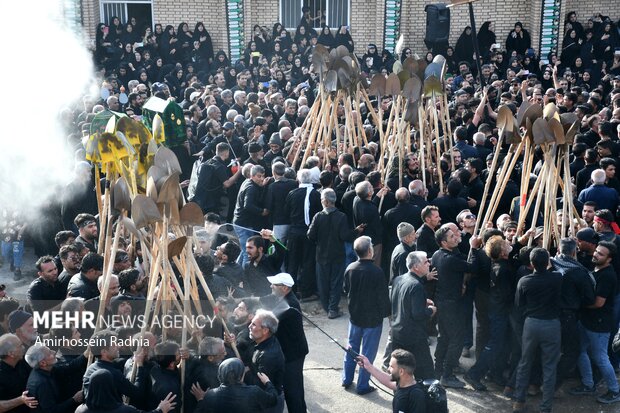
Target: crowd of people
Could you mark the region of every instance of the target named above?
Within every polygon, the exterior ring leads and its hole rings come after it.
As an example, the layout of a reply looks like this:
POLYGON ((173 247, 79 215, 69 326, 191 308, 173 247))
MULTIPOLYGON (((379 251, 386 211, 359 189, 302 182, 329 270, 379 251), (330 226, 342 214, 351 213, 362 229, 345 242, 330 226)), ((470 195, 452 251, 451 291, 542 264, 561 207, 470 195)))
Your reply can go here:
MULTIPOLYGON (((188 24, 141 29, 133 19, 122 25, 118 18, 98 26, 94 56, 107 98, 84 97, 83 106, 63 111, 62 120, 76 157, 75 176, 60 196, 45 201, 37 220, 28 220, 5 205, 1 214, 2 256, 20 280, 25 237, 31 240, 39 257, 25 303, 6 296, 0 299, 0 410, 14 412, 125 411, 274 411, 305 412, 303 364, 309 350, 303 327, 300 302, 317 301, 329 319, 343 317, 341 298, 347 296, 350 348, 343 362, 342 387, 350 389, 359 366, 355 392, 362 396, 376 389, 368 383, 371 375, 395 391, 393 411, 426 412, 422 379, 438 379, 444 387, 483 390, 492 385, 514 400, 513 411, 524 411, 526 396, 542 392, 540 411, 551 412, 554 393, 567 378, 580 377, 581 384, 568 390, 574 395, 596 395, 599 403, 620 403, 619 369, 620 275, 619 181, 615 175, 620 153, 620 58, 618 26, 605 16, 592 17, 583 28, 574 12, 567 15, 562 50, 542 65, 521 22, 516 24, 501 48, 488 21, 478 31, 482 64, 477 73, 469 27, 446 53, 446 87, 455 146, 436 160, 443 171, 445 193, 441 193, 434 170, 422 170, 415 141, 404 158, 402 173, 396 165, 382 177, 378 129, 386 126, 393 99, 386 95, 370 103, 383 110, 384 124, 378 126, 362 107, 361 114, 369 144, 344 153, 323 148, 302 163, 304 123, 317 93, 317 78, 310 66, 313 45, 354 47, 348 28, 313 30, 313 18, 306 10, 293 36, 278 23, 270 31, 257 25, 243 59, 231 63, 223 51, 214 52, 208 31, 199 21, 191 32, 188 24), (103 307, 106 316, 117 316, 120 323, 102 331, 74 326, 48 329, 34 326, 34 315, 53 311, 96 312, 99 307, 104 257, 98 253, 97 201, 92 166, 85 160, 81 137, 88 134, 94 115, 107 109, 141 119, 143 103, 152 96, 177 102, 184 110, 188 138, 177 147, 185 196, 203 209, 206 228, 197 231, 196 261, 216 301, 216 309, 233 334, 225 334, 222 323, 189 331, 184 338, 179 328, 151 331, 144 336, 123 321, 144 310, 148 280, 139 245, 121 241, 103 307), (495 151, 503 157, 509 147, 498 148, 497 109, 503 104, 515 111, 524 102, 542 105, 554 102, 561 113, 573 112, 581 125, 571 148, 570 171, 579 219, 568 223, 575 237, 555 240, 551 248, 543 249, 543 211, 525 216, 525 231, 518 233, 520 172, 525 172, 521 153, 492 218, 480 235, 474 233, 486 182, 494 189, 497 178, 489 172, 495 151), (383 371, 373 366, 386 317, 390 319, 389 339, 382 358, 383 371), (460 367, 460 357, 477 359, 467 372, 460 367), (82 337, 91 340, 89 348, 67 344, 82 337), (210 229, 232 227, 235 236, 210 229), (437 340, 433 359, 430 343, 437 340)), ((371 44, 360 60, 362 74, 390 73, 395 60, 413 55, 408 47, 398 57, 371 44)), ((536 150, 533 180, 543 166, 542 150, 536 150)))

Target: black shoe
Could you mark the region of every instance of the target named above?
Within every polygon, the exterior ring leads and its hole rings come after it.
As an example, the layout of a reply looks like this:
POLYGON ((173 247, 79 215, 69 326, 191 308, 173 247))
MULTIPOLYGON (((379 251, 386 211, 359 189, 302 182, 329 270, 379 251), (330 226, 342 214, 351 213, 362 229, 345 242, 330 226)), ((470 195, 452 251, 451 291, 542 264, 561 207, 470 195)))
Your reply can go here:
POLYGON ((472 377, 468 374, 465 374, 463 377, 464 381, 477 391, 487 391, 487 387, 482 383, 478 380, 472 377))
POLYGON ((440 381, 440 384, 445 387, 450 388, 454 388, 461 389, 465 387, 465 383, 459 380, 456 376, 452 375, 448 377, 442 377, 440 381))
POLYGON ((300 302, 301 301, 303 303, 315 301, 319 300, 319 297, 315 294, 309 295, 311 296, 301 298, 300 302))
POLYGON ((358 395, 365 395, 373 392, 377 390, 375 389, 377 388, 370 386, 368 388, 357 392, 358 395))
POLYGON ((20 269, 16 269, 14 272, 14 276, 13 277, 14 281, 18 281, 22 279, 22 274, 20 269))
POLYGON ((342 312, 338 311, 329 311, 328 316, 329 319, 335 319, 341 317, 343 315, 342 312))
POLYGON ((607 404, 611 404, 615 403, 620 402, 620 392, 613 392, 609 391, 606 393, 598 397, 597 400, 600 403, 607 404))
POLYGON ((11 263, 10 266, 10 271, 13 272, 15 271, 15 267, 13 263, 11 263))
POLYGON ((569 390, 569 394, 574 395, 594 395, 595 393, 595 388, 594 386, 590 387, 584 385, 580 385, 569 390))
POLYGON ((353 383, 341 383, 341 385, 345 390, 349 389, 352 384, 353 383))

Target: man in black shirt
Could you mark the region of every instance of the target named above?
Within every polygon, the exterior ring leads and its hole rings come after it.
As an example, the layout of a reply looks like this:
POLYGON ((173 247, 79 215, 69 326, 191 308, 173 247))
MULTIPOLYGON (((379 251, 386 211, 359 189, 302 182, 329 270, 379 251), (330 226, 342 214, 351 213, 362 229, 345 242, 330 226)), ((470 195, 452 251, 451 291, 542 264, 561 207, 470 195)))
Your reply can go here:
POLYGON ((556 379, 556 367, 560 358, 561 342, 560 306, 562 277, 560 273, 549 271, 549 254, 545 249, 535 248, 530 254, 530 260, 534 270, 533 274, 525 276, 519 280, 515 297, 515 306, 523 310, 525 318, 522 336, 522 355, 517 369, 514 412, 522 412, 525 408, 525 398, 532 366, 539 350, 541 355, 543 376, 543 395, 539 408, 540 412, 551 412, 556 379))
POLYGON ((261 236, 256 235, 249 238, 246 243, 245 248, 249 257, 249 261, 244 268, 244 282, 243 286, 245 293, 249 295, 262 296, 270 294, 271 290, 267 277, 272 276, 280 272, 280 270, 285 252, 280 243, 275 242, 272 231, 268 230, 261 230, 261 236), (266 254, 269 244, 266 240, 272 241, 275 251, 273 254, 266 254))
POLYGON ((361 355, 358 359, 358 363, 360 367, 365 369, 383 385, 394 391, 394 396, 392 404, 393 413, 427 413, 426 407, 425 390, 421 383, 415 380, 414 371, 418 377, 418 371, 420 367, 416 368, 416 359, 413 354, 405 350, 399 349, 392 353, 387 374, 376 368, 365 356, 361 355))
POLYGON ((423 208, 421 213, 421 217, 424 223, 417 231, 416 250, 426 252, 429 259, 439 247, 435 239, 435 231, 441 222, 441 218, 437 207, 429 205, 423 208))
POLYGON ((599 240, 599 236, 593 228, 583 228, 577 232, 576 236, 578 245, 578 250, 577 259, 581 265, 590 271, 594 271, 593 255, 599 240))
MULTIPOLYGON (((374 260, 377 265, 380 265, 381 259, 383 227, 382 228, 379 212, 376 205, 371 201, 373 196, 373 189, 370 182, 365 181, 357 184, 355 188, 356 197, 353 202, 353 225, 356 227, 362 224, 365 224, 364 234, 372 239, 374 254, 374 260)), ((387 188, 382 191, 385 193, 387 188)))
MULTIPOLYGON (((371 237, 363 236, 355 239, 354 248, 358 260, 348 266, 345 272, 345 290, 348 294, 350 319, 348 342, 353 351, 359 353, 363 343, 363 352, 372 364, 377 352, 382 330, 383 319, 389 315, 390 307, 387 284, 383 271, 373 263, 373 249, 371 237)), ((346 389, 351 385, 354 375, 356 362, 348 352, 345 357, 342 387, 346 389)), ((367 371, 360 371, 357 382, 357 393, 361 395, 369 393, 376 390, 368 385, 369 375, 367 371)))
POLYGON ((582 310, 580 319, 581 323, 581 353, 578 359, 577 365, 582 378, 582 385, 571 390, 571 394, 595 394, 596 389, 592 373, 591 363, 595 364, 598 368, 607 385, 608 393, 598 397, 597 401, 606 404, 620 402, 620 389, 612 366, 607 353, 607 349, 611 332, 618 326, 614 326, 613 312, 615 293, 617 286, 616 274, 611 263, 617 253, 617 248, 613 242, 601 241, 596 248, 593 258, 595 269, 593 273, 596 282, 594 303, 582 310))
MULTIPOLYGON (((263 208, 263 191, 265 172, 264 168, 259 165, 254 165, 251 169, 250 178, 245 180, 242 184, 237 197, 236 206, 234 212, 233 224, 239 239, 239 243, 242 249, 244 248, 248 239, 256 232, 251 230, 257 230, 263 226, 264 217, 268 214, 267 210, 263 208)), ((242 267, 248 260, 247 253, 242 252, 237 261, 242 267)))
POLYGON ((437 269, 437 281, 436 299, 438 314, 439 335, 435 355, 435 366, 437 375, 441 377, 441 384, 446 387, 463 388, 465 384, 453 375, 453 370, 458 366, 464 340, 465 326, 465 303, 463 298, 464 282, 464 274, 474 272, 474 266, 467 262, 467 258, 459 252, 458 245, 460 238, 447 223, 437 231, 435 237, 440 249, 434 253, 431 262, 432 266, 437 269))
POLYGON ((395 207, 388 210, 382 218, 382 222, 384 229, 384 235, 383 244, 387 253, 399 244, 399 240, 397 236, 397 227, 402 223, 408 223, 414 227, 422 227, 421 212, 421 208, 409 202, 410 198, 409 191, 405 188, 399 188, 395 194, 396 199, 398 203, 395 207))
POLYGON ((23 358, 25 352, 20 339, 16 336, 12 334, 5 334, 0 337, 0 410, 4 412, 17 413, 29 413, 31 408, 36 408, 38 403, 36 399, 28 394, 26 388, 27 382, 31 369, 23 358))
POLYGON ((560 319, 562 330, 562 356, 558 365, 558 375, 556 387, 560 385, 562 380, 566 378, 574 371, 580 351, 578 341, 574 337, 579 337, 578 320, 578 313, 581 308, 591 305, 594 301, 594 292, 595 282, 586 268, 579 263, 576 258, 577 242, 570 238, 563 238, 560 243, 560 254, 552 259, 553 268, 562 274, 561 311, 560 319))
POLYGON ((74 222, 78 229, 79 234, 75 241, 83 244, 92 252, 97 253, 97 240, 98 230, 97 226, 96 219, 93 215, 85 213, 81 213, 75 217, 74 222))
POLYGON ((268 185, 265 200, 265 209, 269 210, 269 215, 273 228, 274 236, 284 244, 286 244, 288 237, 288 232, 290 225, 290 218, 285 208, 285 201, 288 194, 293 190, 297 188, 297 181, 284 177, 286 170, 286 165, 281 162, 276 162, 271 166, 273 178, 276 180, 268 185))
POLYGON ((33 281, 30 286, 27 293, 29 306, 32 311, 42 312, 57 306, 66 298, 66 288, 58 280, 58 271, 52 256, 45 256, 38 259, 36 263, 38 278, 33 281))

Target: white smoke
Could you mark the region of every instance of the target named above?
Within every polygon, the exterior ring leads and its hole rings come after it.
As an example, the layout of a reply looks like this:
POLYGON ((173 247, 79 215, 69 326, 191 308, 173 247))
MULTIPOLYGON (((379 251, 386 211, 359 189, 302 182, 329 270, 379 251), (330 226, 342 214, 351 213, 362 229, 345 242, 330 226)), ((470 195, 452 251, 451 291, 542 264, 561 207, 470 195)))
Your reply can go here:
POLYGON ((37 205, 51 197, 58 198, 63 194, 58 190, 72 178, 73 154, 66 146, 67 134, 61 130, 58 116, 61 109, 74 105, 92 82, 93 68, 91 56, 78 35, 72 32, 64 18, 61 4, 68 4, 72 2, 57 0, 35 0, 31 1, 1 2, 0 11, 5 18, 0 26, 0 36, 3 40, 3 60, 0 71, 3 99, 0 133, 0 206, 11 207, 29 216, 37 205))

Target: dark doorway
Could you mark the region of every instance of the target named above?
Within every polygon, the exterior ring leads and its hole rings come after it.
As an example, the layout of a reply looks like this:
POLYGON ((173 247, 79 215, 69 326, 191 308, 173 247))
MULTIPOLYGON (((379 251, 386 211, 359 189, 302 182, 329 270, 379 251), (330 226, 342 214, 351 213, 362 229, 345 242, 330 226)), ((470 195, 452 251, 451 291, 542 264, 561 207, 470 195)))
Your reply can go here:
POLYGON ((144 33, 144 29, 147 27, 153 28, 152 15, 152 3, 127 3, 127 17, 135 17, 136 19, 140 34, 143 35, 144 33))

